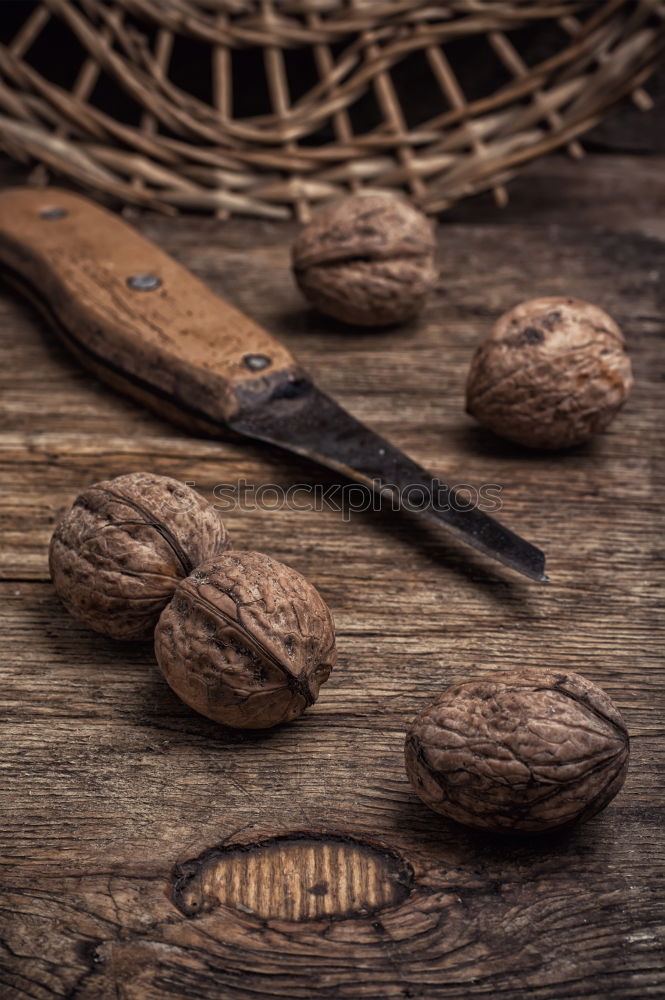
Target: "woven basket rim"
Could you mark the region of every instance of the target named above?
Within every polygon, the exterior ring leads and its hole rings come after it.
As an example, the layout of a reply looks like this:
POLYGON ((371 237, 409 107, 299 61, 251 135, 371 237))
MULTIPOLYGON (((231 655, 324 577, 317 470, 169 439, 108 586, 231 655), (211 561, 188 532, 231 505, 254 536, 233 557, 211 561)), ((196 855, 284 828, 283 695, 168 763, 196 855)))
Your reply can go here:
POLYGON ((665 46, 665 0, 637 4, 627 0, 453 0, 436 6, 404 0, 173 0, 118 0, 111 6, 99 0, 42 0, 12 43, 0 47, 0 143, 16 159, 39 161, 41 182, 47 170, 121 201, 169 211, 187 209, 254 214, 272 218, 308 217, 313 205, 349 191, 380 188, 404 191, 428 212, 437 213, 461 197, 491 187, 499 203, 506 202, 505 180, 527 160, 564 145, 574 157, 584 155, 576 137, 600 119, 610 105, 631 91, 638 105, 647 106, 649 98, 640 88, 665 46), (55 19, 65 25, 87 54, 74 86, 67 90, 45 77, 29 62, 32 43, 55 19), (451 39, 476 34, 509 79, 491 93, 468 99, 446 51, 451 39), (232 50, 253 46, 262 52, 270 111, 237 117, 231 105, 233 83, 232 50), (200 41, 202 32, 211 61, 214 91, 208 102, 185 90, 169 74, 173 46, 182 33, 200 41), (404 110, 410 96, 398 89, 391 74, 407 57, 416 58, 437 84, 441 108, 411 127, 404 110), (544 58, 527 65, 505 24, 523 26, 538 19, 555 23, 570 41, 544 58), (94 102, 96 81, 109 78, 129 96, 141 114, 137 125, 115 119, 94 102), (318 80, 300 95, 290 93, 286 64, 300 44, 309 48, 317 66, 318 80), (378 125, 360 130, 354 126, 353 108, 370 94, 382 114, 378 125), (136 27, 156 20, 159 27, 153 48, 136 27), (342 25, 346 34, 341 50, 330 48, 342 25), (325 142, 310 141, 323 126, 332 131, 325 142))

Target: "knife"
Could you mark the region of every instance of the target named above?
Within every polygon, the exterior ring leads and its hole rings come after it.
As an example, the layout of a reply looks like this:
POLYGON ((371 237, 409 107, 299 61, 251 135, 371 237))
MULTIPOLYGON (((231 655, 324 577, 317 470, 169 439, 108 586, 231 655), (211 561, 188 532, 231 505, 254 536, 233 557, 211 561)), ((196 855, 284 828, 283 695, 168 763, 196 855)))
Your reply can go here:
POLYGON ((426 502, 421 512, 471 546, 535 581, 546 581, 544 553, 483 512, 465 507, 455 490, 439 484, 435 498, 433 477, 389 442, 361 423, 315 386, 282 343, 220 297, 187 270, 117 216, 82 197, 58 188, 10 188, 0 193, 0 265, 3 276, 29 298, 48 319, 77 358, 100 379, 192 430, 222 437, 227 432, 274 445, 314 460, 381 494, 393 494, 402 507, 405 487, 418 485, 426 502))

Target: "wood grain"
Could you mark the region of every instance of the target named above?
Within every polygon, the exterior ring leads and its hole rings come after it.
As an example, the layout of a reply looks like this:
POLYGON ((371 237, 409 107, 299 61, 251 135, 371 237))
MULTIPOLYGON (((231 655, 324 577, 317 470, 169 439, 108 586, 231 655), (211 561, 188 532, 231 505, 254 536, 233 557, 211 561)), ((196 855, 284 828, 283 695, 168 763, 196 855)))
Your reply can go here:
POLYGON ((206 851, 201 856, 178 865, 174 873, 173 902, 187 917, 197 917, 220 906, 228 906, 264 920, 278 919, 293 922, 325 918, 344 919, 365 917, 387 907, 394 907, 407 898, 412 890, 413 872, 399 857, 381 848, 347 837, 317 836, 310 832, 245 844, 236 842, 206 851))
POLYGON ((552 204, 508 214, 445 223, 439 230, 440 284, 422 321, 392 332, 353 333, 321 320, 303 306, 288 274, 289 227, 242 221, 140 219, 141 229, 279 338, 339 402, 445 480, 502 485, 503 521, 546 549, 552 582, 546 589, 524 582, 406 516, 366 512, 345 518, 328 503, 319 511, 237 509, 225 515, 235 546, 263 550, 307 575, 329 603, 337 620, 339 663, 316 704, 295 724, 262 734, 232 733, 193 713, 170 692, 156 670, 149 644, 116 644, 66 618, 47 579, 46 548, 55 519, 85 484, 141 468, 193 482, 209 500, 218 483, 316 483, 321 473, 295 458, 259 448, 190 437, 85 376, 34 313, 3 288, 0 295, 0 390, 3 400, 1 529, 2 705, 0 996, 20 1000, 233 1000, 499 997, 503 1000, 636 1000, 665 996, 664 689, 662 654, 662 351, 665 242, 653 228, 663 187, 651 161, 630 160, 632 201, 610 161, 596 157, 599 179, 615 176, 626 202, 614 212, 600 180, 598 210, 576 213, 579 186, 593 188, 594 169, 582 164, 583 181, 561 181, 558 221, 551 223, 552 204), (468 832, 429 812, 412 793, 403 770, 403 736, 412 718, 442 686, 502 669, 553 667, 575 670, 604 687, 622 712, 633 741, 626 787, 604 813, 569 833, 511 840, 468 832), (637 382, 629 403, 607 434, 585 447, 556 456, 526 454, 478 429, 463 411, 464 381, 474 346, 497 314, 525 297, 575 295, 604 307, 625 331, 637 382), (305 914, 288 902, 288 876, 276 883, 262 916, 238 909, 254 886, 241 871, 257 871, 266 859, 238 867, 239 892, 225 892, 199 917, 177 908, 174 886, 186 863, 298 834, 337 844, 346 837, 398 859, 412 874, 409 895, 368 915, 305 914))

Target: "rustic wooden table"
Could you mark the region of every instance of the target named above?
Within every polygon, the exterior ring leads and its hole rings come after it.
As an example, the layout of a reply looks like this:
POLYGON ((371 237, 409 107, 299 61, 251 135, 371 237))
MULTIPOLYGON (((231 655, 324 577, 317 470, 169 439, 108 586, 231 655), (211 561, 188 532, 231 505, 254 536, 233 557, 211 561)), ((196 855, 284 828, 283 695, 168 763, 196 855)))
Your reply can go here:
POLYGON ((664 690, 658 551, 662 536, 662 345, 665 262, 665 157, 596 156, 578 165, 555 158, 532 167, 512 186, 513 207, 502 215, 485 200, 456 208, 440 227, 440 284, 422 320, 398 331, 366 333, 340 329, 305 309, 288 276, 289 227, 245 221, 139 218, 138 227, 287 343, 331 395, 446 481, 502 484, 503 520, 547 551, 551 585, 532 585, 421 525, 399 515, 245 509, 227 515, 236 546, 263 549, 308 575, 333 607, 338 626, 339 664, 316 705, 296 724, 260 735, 228 732, 188 710, 168 689, 154 666, 150 645, 114 644, 68 619, 48 582, 46 551, 55 520, 82 487, 96 480, 143 468, 195 483, 208 498, 218 483, 315 483, 317 469, 264 449, 190 437, 108 390, 81 371, 30 308, 0 288, 2 427, 2 658, 0 997, 9 999, 268 1000, 280 998, 473 998, 558 1000, 665 997, 664 690), (417 711, 443 686, 502 668, 530 666, 577 670, 604 687, 624 712, 633 743, 626 788, 604 813, 574 831, 517 841, 470 833, 428 813, 406 782, 402 756, 404 729, 417 711), (608 433, 586 447, 558 455, 527 454, 480 431, 463 412, 464 377, 475 345, 496 315, 522 298, 572 294, 606 307, 625 330, 637 380, 631 400, 608 433))

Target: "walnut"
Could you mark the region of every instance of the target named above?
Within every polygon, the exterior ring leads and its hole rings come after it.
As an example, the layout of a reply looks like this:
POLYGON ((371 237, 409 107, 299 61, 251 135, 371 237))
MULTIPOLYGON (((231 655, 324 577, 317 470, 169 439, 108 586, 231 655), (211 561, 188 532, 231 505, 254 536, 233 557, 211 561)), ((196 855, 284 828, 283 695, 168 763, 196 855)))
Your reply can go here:
POLYGON ((150 638, 162 610, 172 596, 178 581, 188 575, 200 562, 224 550, 229 545, 225 528, 215 509, 195 491, 171 478, 139 472, 91 485, 79 495, 56 529, 51 541, 49 554, 50 572, 56 591, 71 615, 97 631, 118 639, 150 638))
POLYGON ((467 411, 486 427, 509 440, 534 448, 558 449, 582 443, 607 427, 627 398, 633 382, 630 361, 624 349, 624 338, 617 324, 596 306, 572 298, 550 297, 522 303, 499 318, 490 334, 478 349, 472 363, 467 382, 467 411))
POLYGON ((528 670, 503 673, 449 687, 414 720, 406 739, 406 769, 417 795, 433 810, 467 826, 498 832, 538 832, 588 820, 606 806, 622 787, 628 763, 629 739, 621 716, 605 692, 577 674, 543 670, 528 670))
POLYGON ((432 225, 424 215, 402 199, 386 193, 348 196, 323 208, 301 232, 294 244, 292 252, 293 269, 297 283, 307 300, 322 312, 347 323, 368 326, 378 326, 403 322, 416 315, 438 279, 433 260, 435 241, 432 225))
POLYGON ((254 729, 265 728, 292 720, 314 703, 336 660, 334 624, 329 609, 314 587, 295 570, 259 552, 235 551, 207 561, 179 584, 172 602, 163 611, 155 632, 155 653, 163 675, 176 694, 194 710, 229 727, 254 729))

